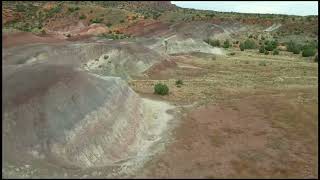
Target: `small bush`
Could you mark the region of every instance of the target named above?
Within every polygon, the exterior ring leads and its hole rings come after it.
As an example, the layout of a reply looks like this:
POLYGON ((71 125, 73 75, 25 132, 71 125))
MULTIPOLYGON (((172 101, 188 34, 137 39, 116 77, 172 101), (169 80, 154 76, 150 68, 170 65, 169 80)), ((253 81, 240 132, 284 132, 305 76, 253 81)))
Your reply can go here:
POLYGON ((240 50, 243 49, 243 50, 248 49, 255 49, 256 47, 255 41, 251 39, 248 39, 246 40, 242 43, 240 43, 240 50))
POLYGON ((81 8, 77 7, 72 8, 74 7, 69 7, 68 10, 70 12, 72 12, 80 10, 80 9, 81 8))
POLYGON ((287 46, 287 51, 289 52, 293 52, 295 54, 299 54, 300 52, 300 45, 297 44, 291 40, 288 44, 287 42, 286 48, 287 46))
POLYGON ((262 45, 259 49, 259 53, 265 53, 265 47, 263 46, 262 45))
POLYGON ((229 48, 230 47, 230 43, 229 40, 225 40, 223 46, 223 48, 229 48))
POLYGON ((168 89, 167 85, 159 83, 155 85, 154 88, 154 93, 156 94, 163 95, 167 95, 169 92, 169 87, 168 89))
POLYGON ((124 23, 124 20, 120 20, 120 23, 124 23))
POLYGON ((112 23, 107 23, 106 26, 110 28, 112 25, 112 23))
POLYGON ((266 66, 267 65, 265 61, 260 61, 259 64, 259 66, 266 66))
POLYGON ((218 40, 213 40, 211 43, 212 46, 215 47, 220 47, 220 41, 218 40))
POLYGON ((316 54, 316 50, 312 48, 305 48, 304 50, 303 48, 302 55, 303 57, 307 57, 314 56, 316 54))
POLYGON ((229 55, 234 56, 235 54, 235 52, 231 52, 230 54, 229 52, 229 55))
POLYGON ((300 49, 298 47, 294 47, 293 51, 292 49, 293 54, 300 54, 300 49))
POLYGON ((314 61, 317 62, 318 62, 318 55, 316 55, 314 61))
POLYGON ((205 42, 214 47, 220 47, 220 41, 218 40, 206 39, 208 40, 204 40, 205 42))
POLYGON ((273 49, 273 55, 279 55, 279 50, 275 49, 274 51, 273 49))
POLYGON ((103 20, 103 18, 94 18, 96 19, 91 19, 90 22, 93 23, 101 23, 103 20))
POLYGON ((277 48, 278 44, 278 41, 274 40, 275 41, 265 41, 265 49, 269 51, 272 51, 277 48))
POLYGON ((183 81, 182 80, 178 80, 175 82, 176 86, 180 88, 181 86, 182 84, 183 86, 183 81))
POLYGON ((265 53, 263 54, 268 55, 269 53, 269 51, 265 51, 265 53))
POLYGON ((87 17, 84 15, 82 15, 78 18, 81 19, 85 19, 87 17))
POLYGON ((245 50, 244 44, 241 42, 240 45, 240 50, 243 51, 245 50))

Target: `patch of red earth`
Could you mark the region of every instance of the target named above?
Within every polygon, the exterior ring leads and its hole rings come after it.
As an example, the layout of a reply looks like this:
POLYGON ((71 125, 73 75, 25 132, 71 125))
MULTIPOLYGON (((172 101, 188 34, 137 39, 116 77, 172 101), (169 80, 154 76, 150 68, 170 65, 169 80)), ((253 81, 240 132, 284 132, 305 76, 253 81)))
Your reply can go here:
MULTIPOLYGON (((317 178, 316 157, 307 153, 309 148, 314 148, 315 142, 306 144, 306 140, 289 140, 286 134, 281 129, 273 128, 271 121, 272 118, 281 118, 273 116, 273 112, 278 111, 278 107, 286 107, 286 112, 282 112, 282 116, 286 116, 286 113, 293 109, 290 104, 285 99, 273 98, 268 96, 260 97, 251 97, 239 100, 230 104, 209 105, 196 109, 189 113, 182 119, 181 124, 175 131, 174 137, 177 139, 168 146, 167 150, 156 159, 148 163, 138 177, 163 178, 231 178, 308 178, 317 178)), ((315 121, 315 117, 305 116, 303 118, 310 122, 315 121)), ((293 112, 300 117, 300 109, 293 112)), ((316 135, 314 128, 308 129, 316 135)))
POLYGON ((144 21, 140 21, 126 28, 121 29, 120 31, 126 34, 132 35, 135 36, 146 36, 144 37, 158 36, 165 35, 170 29, 168 24, 158 21, 146 21, 142 20, 144 21))
POLYGON ((55 43, 62 42, 66 41, 56 36, 50 35, 42 36, 38 36, 28 32, 20 32, 16 33, 2 34, 2 44, 4 48, 7 48, 22 45, 36 43, 55 43))

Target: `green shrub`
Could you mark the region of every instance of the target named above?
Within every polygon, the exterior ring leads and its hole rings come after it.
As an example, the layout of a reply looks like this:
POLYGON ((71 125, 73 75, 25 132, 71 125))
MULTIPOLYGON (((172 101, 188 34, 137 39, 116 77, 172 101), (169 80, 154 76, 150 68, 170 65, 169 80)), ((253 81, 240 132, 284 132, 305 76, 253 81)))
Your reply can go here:
POLYGON ((293 54, 300 54, 300 49, 298 47, 294 47, 293 51, 292 49, 293 54))
POLYGON ((87 17, 84 15, 82 15, 78 18, 81 19, 85 19, 87 17))
POLYGON ((91 19, 90 22, 93 23, 101 23, 103 20, 103 18, 94 18, 96 19, 91 19))
POLYGON ((273 55, 279 55, 279 50, 275 49, 273 51, 273 55))
POLYGON ((220 41, 218 40, 213 40, 211 43, 212 46, 215 47, 220 47, 220 41))
POLYGON ((256 48, 256 44, 254 40, 250 39, 245 40, 243 43, 241 41, 240 46, 240 50, 243 49, 242 51, 246 49, 255 49, 256 48))
POLYGON ((245 50, 244 44, 241 42, 240 45, 240 50, 243 51, 245 50))
POLYGON ((246 49, 255 49, 256 47, 255 41, 253 40, 248 39, 244 42, 245 48, 246 49))
POLYGON ((277 40, 273 40, 275 41, 271 41, 271 45, 273 46, 273 49, 276 49, 279 44, 277 40))
POLYGON ((68 9, 69 12, 74 12, 75 11, 74 8, 70 7, 68 9))
POLYGON ((259 53, 265 53, 265 47, 264 46, 260 46, 259 51, 259 53))
POLYGON ((318 55, 316 55, 314 61, 317 62, 318 62, 318 55))
POLYGON ((124 23, 124 20, 120 20, 120 23, 124 23))
POLYGON ((182 84, 183 86, 183 81, 179 79, 179 81, 178 79, 175 83, 177 87, 181 87, 182 84))
POLYGON ((229 55, 234 56, 235 54, 235 52, 231 52, 230 54, 229 52, 229 55))
POLYGON ((269 51, 265 51, 265 53, 263 54, 268 55, 269 53, 269 51))
POLYGON ((307 57, 314 56, 316 54, 316 50, 310 47, 308 48, 303 49, 302 54, 303 57, 307 57))
POLYGON ((267 51, 272 51, 273 49, 273 47, 271 43, 268 43, 265 48, 267 51))
POLYGON ((205 42, 214 47, 220 47, 220 41, 218 40, 206 39, 208 40, 204 40, 205 42))
POLYGON ((229 48, 230 47, 230 43, 228 39, 224 41, 223 48, 229 48))
POLYGON ((73 12, 76 11, 80 9, 79 7, 75 7, 75 8, 70 7, 68 8, 69 12, 73 12))
POLYGON ((155 85, 154 88, 154 93, 156 94, 163 95, 167 95, 169 92, 169 87, 168 89, 167 85, 159 83, 155 85))
POLYGON ((287 46, 287 51, 289 52, 293 52, 295 54, 299 54, 300 53, 300 49, 301 49, 300 45, 297 44, 291 40, 288 44, 287 42, 286 48, 287 46))
POLYGON ((112 25, 112 23, 107 23, 106 26, 110 28, 112 25))
POLYGON ((261 66, 266 66, 267 65, 265 61, 260 61, 259 64, 261 66))

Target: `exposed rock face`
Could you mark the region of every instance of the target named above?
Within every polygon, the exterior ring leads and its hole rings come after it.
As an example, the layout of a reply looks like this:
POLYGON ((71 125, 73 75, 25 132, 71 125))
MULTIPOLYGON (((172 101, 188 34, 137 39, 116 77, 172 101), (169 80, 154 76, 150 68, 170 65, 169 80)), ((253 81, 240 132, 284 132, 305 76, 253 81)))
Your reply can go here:
POLYGON ((166 114, 166 110, 172 107, 164 103, 158 104, 142 99, 122 80, 116 77, 103 77, 80 71, 68 66, 41 64, 31 64, 18 68, 8 67, 4 68, 3 87, 3 125, 5 130, 3 136, 3 150, 5 161, 14 161, 29 162, 35 159, 40 159, 65 167, 86 168, 113 165, 121 161, 126 161, 137 156, 147 156, 147 150, 157 138, 161 138, 161 134, 171 116, 166 114), (161 121, 157 120, 161 116, 161 121))

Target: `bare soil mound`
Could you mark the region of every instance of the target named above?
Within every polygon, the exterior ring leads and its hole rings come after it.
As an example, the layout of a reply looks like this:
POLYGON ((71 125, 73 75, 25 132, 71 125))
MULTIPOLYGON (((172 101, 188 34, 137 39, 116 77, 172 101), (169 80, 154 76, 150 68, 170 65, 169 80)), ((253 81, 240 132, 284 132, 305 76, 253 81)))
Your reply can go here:
MULTIPOLYGON (((21 165, 28 164, 34 167, 34 162, 39 160, 43 164, 54 164, 61 168, 81 169, 108 166, 116 166, 120 163, 125 163, 126 168, 120 172, 125 173, 130 165, 139 166, 153 152, 148 150, 153 143, 161 139, 161 134, 166 128, 166 123, 172 117, 166 114, 166 110, 173 107, 164 103, 152 102, 141 99, 122 79, 113 77, 102 77, 77 70, 70 66, 52 65, 43 63, 26 65, 18 68, 12 66, 4 67, 3 88, 3 109, 4 117, 2 122, 5 130, 3 134, 3 146, 4 162, 21 165)), ((45 177, 55 176, 49 173, 45 177)))

